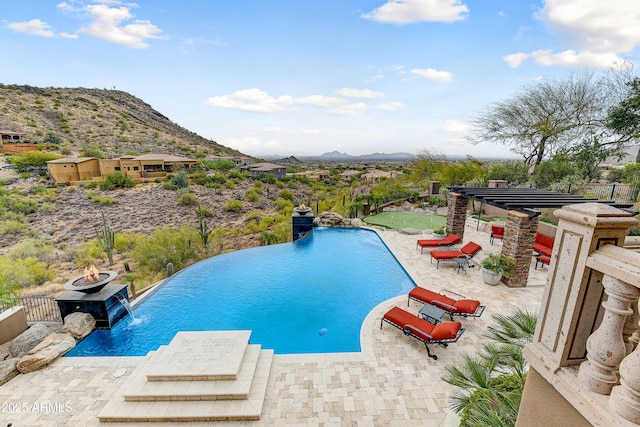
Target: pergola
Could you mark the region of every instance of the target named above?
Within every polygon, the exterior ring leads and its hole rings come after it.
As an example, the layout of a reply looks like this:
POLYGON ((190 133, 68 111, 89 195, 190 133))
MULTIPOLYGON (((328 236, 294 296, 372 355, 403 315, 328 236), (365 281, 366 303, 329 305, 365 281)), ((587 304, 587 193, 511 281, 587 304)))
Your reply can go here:
POLYGON ((498 188, 476 187, 448 187, 449 191, 455 192, 468 199, 507 210, 513 210, 525 213, 531 218, 540 215, 541 212, 536 209, 549 208, 561 208, 562 206, 583 203, 598 203, 607 204, 622 209, 627 209, 632 208, 632 204, 617 203, 615 200, 600 200, 595 197, 587 197, 565 193, 553 192, 528 188, 498 188))
POLYGON ((514 274, 510 278, 502 280, 508 287, 521 287, 526 286, 533 252, 533 245, 538 226, 538 218, 541 213, 539 209, 550 208, 560 208, 564 206, 585 203, 598 203, 605 204, 628 211, 634 205, 619 203, 613 200, 599 200, 594 197, 586 197, 564 193, 551 192, 529 188, 485 187, 449 187, 449 196, 447 226, 451 232, 463 237, 468 200, 472 200, 478 202, 503 209, 507 211, 507 220, 502 249, 502 254, 514 260, 516 265, 514 274))

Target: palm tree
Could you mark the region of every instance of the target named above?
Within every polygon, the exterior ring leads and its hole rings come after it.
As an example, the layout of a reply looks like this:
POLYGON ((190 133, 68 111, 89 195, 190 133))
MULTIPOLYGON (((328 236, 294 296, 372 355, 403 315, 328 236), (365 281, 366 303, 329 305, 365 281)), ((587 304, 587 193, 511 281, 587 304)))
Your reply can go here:
POLYGON ((446 373, 442 379, 446 382, 458 388, 450 398, 452 409, 461 416, 461 426, 514 426, 526 377, 528 365, 522 355, 523 346, 532 341, 537 321, 537 315, 525 309, 519 308, 509 315, 497 314, 492 315, 495 325, 489 326, 483 336, 489 340, 477 355, 464 354, 458 364, 445 367, 446 373))

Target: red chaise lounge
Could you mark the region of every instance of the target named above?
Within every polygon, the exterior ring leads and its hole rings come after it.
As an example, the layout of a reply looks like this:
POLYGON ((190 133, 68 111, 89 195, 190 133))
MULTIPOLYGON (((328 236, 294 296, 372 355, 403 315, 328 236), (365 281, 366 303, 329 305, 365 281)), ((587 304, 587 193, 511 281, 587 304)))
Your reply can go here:
POLYGON ((536 233, 534 245, 533 250, 539 254, 547 257, 551 256, 554 244, 554 238, 540 233, 536 233))
POLYGON ((442 239, 421 239, 417 240, 416 250, 419 245, 422 254, 424 247, 448 247, 458 243, 462 240, 458 235, 454 234, 450 234, 442 239))
POLYGON ((381 329, 384 321, 403 331, 405 335, 411 336, 424 343, 429 357, 437 361, 437 356, 431 353, 427 344, 439 344, 446 347, 448 343, 457 342, 460 337, 465 330, 459 321, 448 321, 435 324, 420 318, 398 307, 394 307, 386 313, 385 313, 381 320, 381 329))
POLYGON ((493 245, 494 240, 497 239, 502 240, 504 239, 505 227, 497 226, 491 226, 490 241, 491 245, 493 245))
POLYGON ((481 246, 473 242, 470 242, 465 245, 459 250, 448 250, 444 251, 436 250, 430 252, 431 258, 431 262, 435 259, 437 262, 437 269, 440 261, 453 261, 457 258, 465 258, 469 260, 482 250, 481 246))
POLYGON ((417 286, 408 293, 408 306, 411 299, 424 304, 431 304, 439 307, 447 312, 453 321, 453 316, 468 317, 480 317, 483 313, 486 307, 476 300, 467 299, 464 295, 458 294, 452 291, 444 290, 439 293, 417 286), (458 298, 450 298, 447 294, 455 295, 458 298))

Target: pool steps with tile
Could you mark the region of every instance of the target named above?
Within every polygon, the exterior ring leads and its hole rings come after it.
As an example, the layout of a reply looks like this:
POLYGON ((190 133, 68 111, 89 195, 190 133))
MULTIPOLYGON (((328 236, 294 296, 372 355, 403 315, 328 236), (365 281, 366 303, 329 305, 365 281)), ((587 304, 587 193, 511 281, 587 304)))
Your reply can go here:
POLYGON ((121 396, 121 400, 112 399, 97 416, 103 422, 137 422, 146 421, 169 422, 238 420, 259 420, 261 415, 273 358, 273 350, 264 350, 258 345, 249 344, 250 331, 210 331, 206 332, 179 332, 170 344, 148 354, 136 373, 127 380, 116 395, 121 396))

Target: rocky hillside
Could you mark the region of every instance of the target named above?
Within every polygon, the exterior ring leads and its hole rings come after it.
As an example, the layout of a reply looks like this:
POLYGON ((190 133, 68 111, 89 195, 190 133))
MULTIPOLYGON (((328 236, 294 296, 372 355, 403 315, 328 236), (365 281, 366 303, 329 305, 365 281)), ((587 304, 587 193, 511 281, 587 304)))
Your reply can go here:
POLYGON ((123 155, 127 152, 147 153, 151 152, 181 155, 190 157, 205 156, 243 155, 236 151, 204 138, 176 124, 141 100, 123 91, 102 89, 72 88, 42 88, 27 86, 0 84, 0 129, 26 133, 29 141, 40 143, 46 140, 53 133, 63 141, 60 148, 63 154, 78 153, 87 148, 101 152, 108 157, 123 155))

